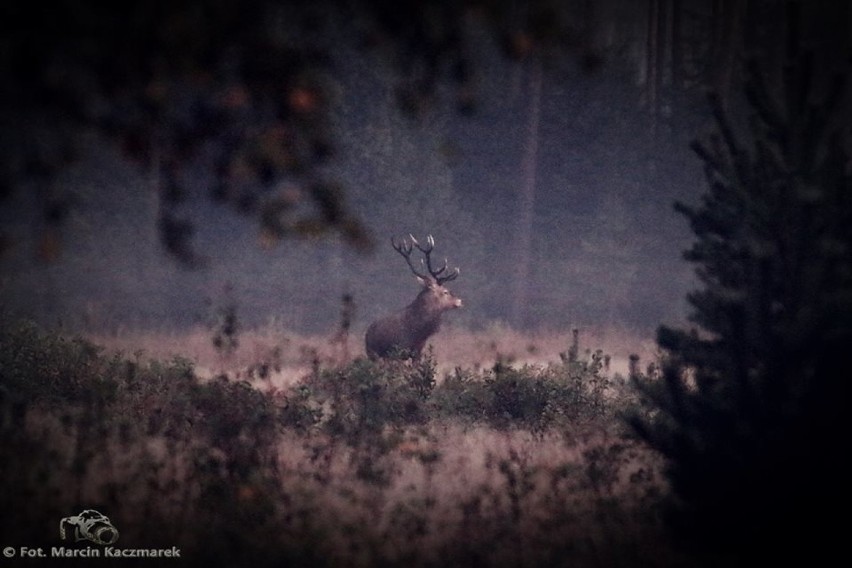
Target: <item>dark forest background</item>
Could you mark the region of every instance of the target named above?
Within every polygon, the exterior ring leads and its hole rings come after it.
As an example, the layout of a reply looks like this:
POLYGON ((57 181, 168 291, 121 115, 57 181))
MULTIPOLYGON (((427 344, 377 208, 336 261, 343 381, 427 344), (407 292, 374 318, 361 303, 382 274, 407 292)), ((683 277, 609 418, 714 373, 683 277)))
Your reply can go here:
MULTIPOLYGON (((680 255, 689 243, 688 226, 670 207, 675 200, 694 204, 703 190, 701 163, 687 145, 712 127, 706 92, 710 89, 735 111, 746 55, 779 66, 789 23, 783 1, 609 2, 418 2, 391 11, 374 2, 146 2, 108 9, 92 3, 61 2, 43 11, 15 1, 3 7, 2 216, 2 303, 6 311, 73 328, 111 331, 128 327, 179 328, 205 321, 212 304, 235 301, 242 321, 254 326, 273 320, 298 331, 326 331, 336 324, 343 294, 355 297, 357 325, 409 301, 417 287, 389 247, 390 236, 435 234, 438 250, 463 271, 454 288, 468 307, 453 320, 471 328, 502 320, 520 328, 566 328, 577 325, 624 326, 643 331, 684 319, 684 295, 694 282, 680 255)), ((830 8, 803 6, 802 33, 828 69, 848 45, 849 7, 839 2, 830 8)))

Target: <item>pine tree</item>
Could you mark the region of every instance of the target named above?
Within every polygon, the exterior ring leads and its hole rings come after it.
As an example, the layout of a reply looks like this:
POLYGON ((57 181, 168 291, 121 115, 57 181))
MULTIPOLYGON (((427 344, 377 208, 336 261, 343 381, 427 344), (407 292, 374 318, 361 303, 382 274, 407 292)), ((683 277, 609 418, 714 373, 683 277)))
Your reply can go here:
POLYGON ((840 520, 833 513, 845 514, 850 507, 849 470, 844 464, 850 447, 850 420, 846 413, 850 381, 844 360, 852 344, 852 163, 848 100, 844 95, 842 73, 830 79, 816 74, 813 56, 794 45, 789 49, 780 88, 773 90, 757 61, 746 64, 744 119, 734 123, 717 98, 710 97, 717 133, 692 147, 704 163, 709 188, 698 207, 677 204, 675 208, 688 219, 697 240, 684 256, 695 265, 701 288, 690 294, 691 320, 700 329, 689 331, 661 327, 657 340, 668 356, 662 380, 639 383, 654 409, 651 418, 631 418, 635 431, 665 457, 671 489, 668 512, 679 542, 687 543, 705 559, 762 563, 796 554, 815 559, 843 546, 840 520))

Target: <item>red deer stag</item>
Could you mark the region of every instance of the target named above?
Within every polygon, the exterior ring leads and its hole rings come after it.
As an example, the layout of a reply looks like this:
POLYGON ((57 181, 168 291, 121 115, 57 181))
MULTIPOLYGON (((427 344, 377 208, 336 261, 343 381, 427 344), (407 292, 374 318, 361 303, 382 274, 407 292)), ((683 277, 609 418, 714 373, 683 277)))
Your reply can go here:
POLYGON ((462 300, 452 295, 442 284, 455 279, 459 274, 458 267, 448 271, 446 258, 442 266, 436 269, 432 265, 431 254, 435 242, 431 234, 427 237, 425 246, 421 245, 413 236, 409 235, 411 242, 404 238, 400 244, 391 239, 392 247, 404 257, 411 270, 424 287, 413 302, 399 312, 373 322, 366 331, 366 352, 371 359, 386 358, 394 354, 407 354, 418 359, 427 340, 439 329, 442 313, 448 310, 462 307, 462 300), (420 264, 427 272, 418 272, 410 257, 414 247, 423 253, 425 260, 421 259, 420 264))

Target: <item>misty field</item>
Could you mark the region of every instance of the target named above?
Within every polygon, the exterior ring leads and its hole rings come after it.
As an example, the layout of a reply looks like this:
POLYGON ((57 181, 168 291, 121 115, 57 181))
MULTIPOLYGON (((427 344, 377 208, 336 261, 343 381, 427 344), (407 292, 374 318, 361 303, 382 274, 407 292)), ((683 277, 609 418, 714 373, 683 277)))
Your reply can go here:
POLYGON ((319 566, 646 566, 675 564, 676 555, 663 529, 659 505, 666 488, 659 460, 633 438, 622 420, 626 414, 647 412, 627 375, 655 373, 651 358, 627 363, 631 350, 653 357, 650 346, 622 332, 524 335, 497 327, 476 332, 449 329, 420 360, 372 362, 364 358, 359 336, 301 337, 273 328, 226 337, 202 329, 180 335, 133 334, 85 339, 51 334, 24 323, 2 332, 2 467, 5 484, 2 507, 20 514, 3 516, 4 545, 54 546, 57 520, 86 508, 106 513, 119 530, 121 547, 179 547, 185 564, 200 565, 319 566), (615 355, 598 348, 594 341, 611 348, 615 355))

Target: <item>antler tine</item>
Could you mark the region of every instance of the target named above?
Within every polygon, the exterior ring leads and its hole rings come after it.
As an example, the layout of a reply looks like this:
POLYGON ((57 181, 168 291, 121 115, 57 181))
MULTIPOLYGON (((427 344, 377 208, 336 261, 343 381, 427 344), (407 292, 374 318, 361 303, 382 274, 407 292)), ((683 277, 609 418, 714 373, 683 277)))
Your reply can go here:
POLYGON ((434 239, 431 235, 427 235, 426 242, 426 246, 421 245, 413 236, 414 235, 409 234, 409 236, 416 247, 422 252, 427 255, 431 252, 434 246, 434 239))
POLYGON ((391 241, 392 247, 396 250, 401 254, 406 257, 410 255, 413 249, 412 245, 404 238, 402 240, 398 245, 395 240, 392 236, 391 241))
POLYGON ((445 257, 442 266, 436 269, 432 266, 431 255, 435 242, 431 234, 427 236, 425 245, 421 245, 419 241, 411 234, 409 234, 410 242, 404 237, 398 245, 393 238, 391 239, 392 245, 405 259, 413 273, 417 276, 424 279, 431 279, 440 285, 446 282, 453 280, 459 276, 459 270, 457 267, 448 272, 448 262, 445 257), (411 260, 410 256, 415 247, 423 253, 425 258, 420 260, 420 266, 429 276, 424 273, 418 272, 411 260))
POLYGON ((454 280, 459 276, 460 271, 458 267, 455 267, 450 273, 445 276, 441 277, 435 277, 439 284, 441 284, 454 280))
POLYGON ((427 278, 425 275, 417 271, 411 260, 411 254, 413 250, 413 246, 420 248, 415 239, 410 234, 413 244, 409 243, 404 237, 398 245, 393 236, 391 239, 392 246, 399 254, 403 256, 412 272, 419 278, 427 278))
POLYGON ((446 274, 448 264, 448 260, 445 258, 441 267, 437 268, 433 268, 431 261, 431 253, 434 247, 434 238, 431 234, 427 236, 427 247, 422 247, 418 245, 418 249, 422 251, 426 258, 426 266, 429 272, 439 285, 457 278, 459 273, 458 267, 446 274))

